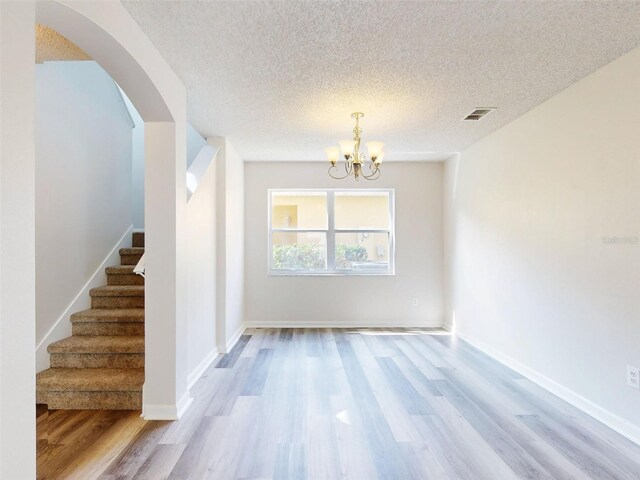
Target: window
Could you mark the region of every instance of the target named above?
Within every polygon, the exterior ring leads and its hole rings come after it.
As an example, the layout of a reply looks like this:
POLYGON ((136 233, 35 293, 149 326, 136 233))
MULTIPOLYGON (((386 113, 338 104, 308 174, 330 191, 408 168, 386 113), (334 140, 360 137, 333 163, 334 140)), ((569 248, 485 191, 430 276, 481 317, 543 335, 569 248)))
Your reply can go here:
POLYGON ((355 190, 269 190, 269 273, 275 275, 385 275, 394 274, 394 191, 390 189, 359 189, 355 190))

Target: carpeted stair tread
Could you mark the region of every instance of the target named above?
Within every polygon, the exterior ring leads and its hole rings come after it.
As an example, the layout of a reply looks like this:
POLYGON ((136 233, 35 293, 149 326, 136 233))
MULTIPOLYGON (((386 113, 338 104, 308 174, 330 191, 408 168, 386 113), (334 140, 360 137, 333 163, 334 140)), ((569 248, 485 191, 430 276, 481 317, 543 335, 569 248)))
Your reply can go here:
POLYGON ((119 250, 119 254, 122 255, 141 255, 145 253, 145 248, 143 247, 130 247, 128 248, 122 248, 119 250))
POLYGON ((144 285, 106 285, 100 287, 94 288, 90 290, 90 297, 144 297, 144 285))
POLYGON ((135 267, 135 265, 118 265, 116 266, 110 266, 105 269, 106 274, 111 275, 123 275, 132 274, 135 267))
POLYGON ((105 271, 107 275, 107 285, 118 285, 122 286, 127 285, 144 285, 144 277, 135 273, 134 272, 135 265, 131 262, 126 262, 131 264, 106 267, 105 271))
POLYGON ((48 352, 52 354, 59 353, 144 353, 144 335, 128 336, 119 336, 72 336, 56 342, 52 343, 48 346, 48 352))
POLYGON ((144 308, 134 308, 130 309, 89 309, 78 312, 71 315, 71 323, 122 323, 135 322, 144 323, 145 316, 145 312, 144 308))
POLYGON ((101 368, 97 369, 89 368, 85 369, 71 368, 51 368, 37 374, 36 378, 38 390, 52 392, 56 391, 99 392, 122 391, 141 391, 144 380, 144 369, 109 369, 101 368))

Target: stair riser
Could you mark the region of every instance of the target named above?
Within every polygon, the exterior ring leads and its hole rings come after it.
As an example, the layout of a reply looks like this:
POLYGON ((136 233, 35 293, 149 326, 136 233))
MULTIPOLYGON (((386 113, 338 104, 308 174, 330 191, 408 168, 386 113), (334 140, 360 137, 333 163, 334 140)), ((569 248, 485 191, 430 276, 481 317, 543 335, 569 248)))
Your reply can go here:
POLYGON ((103 297, 97 296, 91 297, 91 308, 98 308, 120 309, 129 308, 144 308, 144 296, 128 297, 107 296, 103 297))
POLYGON ((144 368, 144 354, 139 354, 119 353, 115 354, 111 353, 54 353, 50 355, 51 368, 144 368))
POLYGON ((107 274, 107 285, 144 285, 144 279, 141 275, 133 274, 107 274))
POLYGON ((124 335, 122 336, 135 335, 144 335, 144 323, 118 322, 113 322, 109 323, 74 323, 72 326, 72 335, 81 336, 94 336, 98 335, 113 336, 124 335))
POLYGON ((142 406, 142 392, 81 392, 71 391, 69 392, 37 392, 37 403, 43 404, 47 404, 49 409, 72 410, 140 410, 142 406))
POLYGON ((132 247, 139 247, 144 248, 145 244, 144 240, 145 240, 144 232, 133 232, 132 239, 132 247))
POLYGON ((121 254, 121 265, 137 265, 137 264, 142 256, 142 254, 121 254))

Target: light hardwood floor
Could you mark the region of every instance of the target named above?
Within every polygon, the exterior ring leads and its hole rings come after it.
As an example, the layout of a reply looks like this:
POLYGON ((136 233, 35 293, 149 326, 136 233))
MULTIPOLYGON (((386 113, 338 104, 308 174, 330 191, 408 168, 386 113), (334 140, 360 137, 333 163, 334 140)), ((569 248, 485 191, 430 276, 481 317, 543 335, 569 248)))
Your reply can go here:
POLYGON ((351 479, 355 480, 454 479, 485 480, 533 479, 599 480, 640 479, 640 448, 462 341, 443 332, 423 330, 248 329, 233 350, 212 365, 191 391, 196 401, 179 422, 144 422, 136 412, 38 411, 38 478, 117 479, 351 479))

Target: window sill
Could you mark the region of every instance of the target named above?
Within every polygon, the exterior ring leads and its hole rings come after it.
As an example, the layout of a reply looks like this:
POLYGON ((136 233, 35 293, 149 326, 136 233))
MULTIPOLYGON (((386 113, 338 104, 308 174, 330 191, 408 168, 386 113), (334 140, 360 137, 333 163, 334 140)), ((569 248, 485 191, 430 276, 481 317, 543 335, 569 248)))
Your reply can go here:
POLYGON ((281 276, 288 276, 327 277, 332 277, 339 276, 343 277, 354 276, 396 276, 394 271, 373 272, 369 271, 365 272, 356 272, 350 271, 346 272, 338 271, 316 272, 287 270, 289 271, 269 271, 267 275, 276 277, 281 276))

